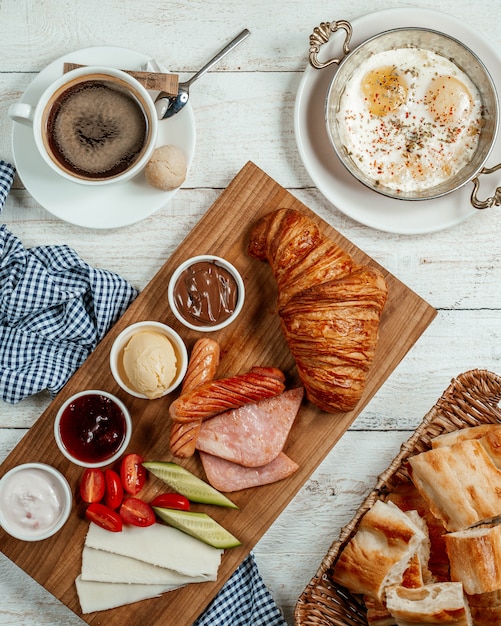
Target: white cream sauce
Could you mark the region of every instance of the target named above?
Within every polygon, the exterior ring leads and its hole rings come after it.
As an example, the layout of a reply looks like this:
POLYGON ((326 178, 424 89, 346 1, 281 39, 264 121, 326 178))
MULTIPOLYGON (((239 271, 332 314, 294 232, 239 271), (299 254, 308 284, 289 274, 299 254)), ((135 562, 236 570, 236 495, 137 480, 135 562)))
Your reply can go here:
POLYGON ((58 482, 48 473, 36 468, 28 468, 7 477, 7 483, 2 485, 0 492, 0 506, 3 516, 11 529, 20 533, 37 535, 50 528, 57 522, 61 515, 63 507, 61 488, 58 482))

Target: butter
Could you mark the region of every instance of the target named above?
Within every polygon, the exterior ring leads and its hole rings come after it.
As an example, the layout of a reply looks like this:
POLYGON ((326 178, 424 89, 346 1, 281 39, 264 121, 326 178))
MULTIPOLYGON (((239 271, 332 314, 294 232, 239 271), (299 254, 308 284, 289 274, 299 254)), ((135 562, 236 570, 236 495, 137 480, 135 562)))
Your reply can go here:
POLYGON ((134 334, 126 345, 123 354, 123 368, 132 388, 151 399, 159 398, 171 385, 177 375, 177 357, 171 341, 163 334, 153 331, 141 331, 134 334))

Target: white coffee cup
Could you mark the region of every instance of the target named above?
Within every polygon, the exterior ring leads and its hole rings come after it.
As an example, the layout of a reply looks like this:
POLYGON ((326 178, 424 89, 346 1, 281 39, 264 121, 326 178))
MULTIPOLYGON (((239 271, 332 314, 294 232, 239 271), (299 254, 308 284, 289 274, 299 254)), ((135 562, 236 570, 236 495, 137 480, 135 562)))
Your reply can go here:
POLYGON ((134 78, 125 72, 114 68, 95 66, 85 66, 70 71, 62 75, 46 89, 35 106, 21 102, 11 105, 7 114, 13 121, 32 127, 36 147, 42 158, 54 172, 73 182, 88 185, 100 185, 126 181, 136 175, 146 166, 156 145, 158 126, 158 119, 153 100, 145 88, 134 78))

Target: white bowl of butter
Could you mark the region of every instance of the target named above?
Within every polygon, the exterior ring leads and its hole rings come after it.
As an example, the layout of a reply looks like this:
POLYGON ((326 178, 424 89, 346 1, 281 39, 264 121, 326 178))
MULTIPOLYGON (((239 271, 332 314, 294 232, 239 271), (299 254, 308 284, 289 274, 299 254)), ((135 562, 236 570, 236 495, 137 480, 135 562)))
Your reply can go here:
POLYGON ((142 321, 127 327, 118 335, 113 344, 110 353, 110 366, 114 379, 123 390, 135 397, 152 400, 165 396, 174 391, 181 383, 186 373, 188 358, 187 350, 183 340, 177 332, 167 325, 156 321, 142 321))
POLYGON ((0 480, 0 526, 11 536, 24 541, 37 541, 45 539, 53 535, 59 531, 67 520, 71 511, 73 499, 71 489, 65 477, 52 466, 41 463, 27 463, 11 468, 0 480))

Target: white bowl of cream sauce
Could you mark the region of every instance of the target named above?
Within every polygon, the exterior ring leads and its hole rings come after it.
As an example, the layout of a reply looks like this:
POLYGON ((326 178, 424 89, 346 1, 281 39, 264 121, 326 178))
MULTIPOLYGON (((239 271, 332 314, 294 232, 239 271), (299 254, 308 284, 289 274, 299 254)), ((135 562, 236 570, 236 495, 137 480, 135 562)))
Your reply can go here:
POLYGON ((68 519, 72 506, 72 494, 71 489, 65 477, 52 466, 41 463, 27 463, 16 466, 7 472, 0 480, 0 525, 5 532, 18 539, 25 541, 37 541, 45 539, 57 533, 68 519))

